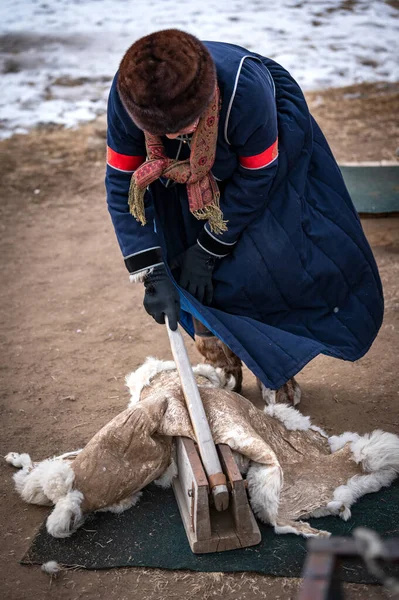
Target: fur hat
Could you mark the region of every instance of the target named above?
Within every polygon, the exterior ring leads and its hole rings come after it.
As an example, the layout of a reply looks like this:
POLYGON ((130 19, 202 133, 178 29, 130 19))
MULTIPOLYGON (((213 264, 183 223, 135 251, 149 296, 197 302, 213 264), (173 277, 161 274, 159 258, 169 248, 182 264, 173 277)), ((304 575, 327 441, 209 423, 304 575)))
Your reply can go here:
POLYGON ((212 58, 206 47, 194 36, 176 29, 170 29, 153 33, 138 40, 128 49, 120 64, 117 87, 121 100, 131 117, 140 128, 155 135, 177 132, 192 124, 205 109, 213 94, 216 83, 216 69, 212 58))

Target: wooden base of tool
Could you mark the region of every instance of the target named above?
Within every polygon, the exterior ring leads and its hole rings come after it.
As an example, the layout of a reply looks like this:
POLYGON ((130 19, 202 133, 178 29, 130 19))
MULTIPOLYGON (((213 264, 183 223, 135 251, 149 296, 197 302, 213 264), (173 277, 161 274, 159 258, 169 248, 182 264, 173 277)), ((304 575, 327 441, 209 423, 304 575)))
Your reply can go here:
POLYGON ((220 461, 227 480, 230 493, 230 501, 228 510, 218 512, 210 503, 211 496, 207 478, 194 442, 187 438, 176 438, 178 477, 173 480, 173 487, 190 546, 194 553, 209 553, 248 547, 258 544, 262 538, 248 501, 245 485, 237 466, 230 448, 223 444, 217 445, 220 461))

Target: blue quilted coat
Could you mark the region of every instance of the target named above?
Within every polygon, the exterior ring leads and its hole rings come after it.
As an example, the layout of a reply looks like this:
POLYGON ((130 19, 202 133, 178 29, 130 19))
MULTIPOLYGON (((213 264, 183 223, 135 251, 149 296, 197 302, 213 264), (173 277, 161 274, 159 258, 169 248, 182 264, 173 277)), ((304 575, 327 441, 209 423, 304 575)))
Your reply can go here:
MULTIPOLYGON (((131 274, 137 274, 151 266, 164 262, 174 280, 173 262, 175 257, 198 240, 204 249, 220 258, 214 273, 214 299, 211 307, 202 305, 187 292, 180 289, 182 312, 181 324, 193 336, 192 315, 200 320, 232 349, 267 387, 277 389, 319 353, 351 361, 357 360, 367 352, 376 336, 383 318, 383 294, 377 267, 339 169, 323 134, 310 114, 301 90, 287 71, 271 60, 234 45, 217 42, 205 42, 215 61, 222 100, 216 156, 212 171, 221 190, 221 207, 228 222, 228 231, 216 236, 189 212, 185 186, 161 178, 151 185, 146 196, 147 225, 142 226, 130 215, 127 202, 129 184, 132 173, 145 159, 144 137, 122 106, 116 87, 117 73, 112 86, 108 106, 108 160, 106 180, 108 206, 126 265, 131 274)), ((186 158, 190 152, 188 139, 184 137, 176 140, 163 139, 169 157, 186 158)))

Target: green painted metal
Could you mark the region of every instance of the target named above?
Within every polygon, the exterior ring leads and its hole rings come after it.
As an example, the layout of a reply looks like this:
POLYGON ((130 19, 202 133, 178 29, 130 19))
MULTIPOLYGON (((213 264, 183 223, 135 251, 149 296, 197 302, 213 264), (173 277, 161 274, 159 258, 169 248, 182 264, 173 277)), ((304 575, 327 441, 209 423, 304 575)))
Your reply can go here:
POLYGON ((358 212, 368 214, 399 213, 399 163, 396 165, 370 166, 361 164, 354 166, 350 165, 341 165, 340 168, 352 199, 358 212))

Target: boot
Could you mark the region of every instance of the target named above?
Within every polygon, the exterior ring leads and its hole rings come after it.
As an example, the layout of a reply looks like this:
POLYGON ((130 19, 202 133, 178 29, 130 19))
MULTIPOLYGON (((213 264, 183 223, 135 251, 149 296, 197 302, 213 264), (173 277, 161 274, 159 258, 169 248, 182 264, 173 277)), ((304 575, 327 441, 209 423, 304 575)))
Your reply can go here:
POLYGON ((300 402, 301 396, 301 388, 293 376, 282 387, 277 390, 273 390, 266 387, 257 377, 257 383, 262 395, 262 397, 266 404, 285 403, 291 404, 295 407, 300 402))
POLYGON ((200 321, 193 319, 195 332, 195 343, 198 350, 204 358, 204 362, 211 365, 216 368, 221 368, 227 378, 232 375, 235 379, 235 384, 233 391, 240 393, 242 386, 242 364, 240 359, 220 340, 207 329, 200 321))

